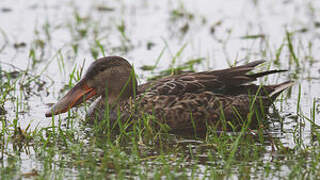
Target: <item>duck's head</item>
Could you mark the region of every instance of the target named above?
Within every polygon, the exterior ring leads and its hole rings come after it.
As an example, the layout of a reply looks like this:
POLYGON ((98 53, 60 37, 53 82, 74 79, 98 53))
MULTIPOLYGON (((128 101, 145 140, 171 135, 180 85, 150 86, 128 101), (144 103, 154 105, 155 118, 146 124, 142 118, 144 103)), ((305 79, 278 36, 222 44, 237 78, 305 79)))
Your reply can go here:
POLYGON ((137 85, 135 76, 134 71, 132 67, 127 60, 121 57, 117 56, 107 56, 109 57, 104 57, 97 60, 91 64, 83 78, 79 82, 60 100, 48 111, 45 113, 46 117, 66 112, 71 108, 95 96, 102 96, 103 100, 107 98, 109 104, 117 103, 117 102, 128 98, 135 95, 137 89, 137 85))

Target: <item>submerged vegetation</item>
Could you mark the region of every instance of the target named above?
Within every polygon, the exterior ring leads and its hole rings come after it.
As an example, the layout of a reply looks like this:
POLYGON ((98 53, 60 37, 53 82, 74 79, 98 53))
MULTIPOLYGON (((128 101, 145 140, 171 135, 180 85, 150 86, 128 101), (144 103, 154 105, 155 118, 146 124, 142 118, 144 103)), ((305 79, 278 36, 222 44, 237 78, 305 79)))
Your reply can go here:
POLYGON ((320 108, 320 97, 318 91, 320 86, 319 43, 319 3, 315 1, 272 1, 268 2, 250 1, 211 2, 203 0, 195 2, 179 1, 150 2, 141 0, 136 2, 118 1, 103 2, 95 1, 84 2, 60 0, 56 2, 47 1, 29 2, 18 7, 8 2, 1 2, 0 17, 0 160, 0 179, 33 178, 37 179, 112 178, 122 179, 127 178, 156 179, 197 178, 201 179, 236 178, 240 179, 261 178, 315 179, 320 176, 320 124, 319 120, 320 108), (83 121, 88 108, 86 104, 63 115, 50 118, 43 117, 51 103, 62 97, 84 74, 84 70, 95 59, 108 55, 119 55, 127 57, 134 66, 140 82, 188 71, 197 71, 213 69, 236 65, 259 59, 268 60, 260 69, 288 69, 288 73, 274 75, 261 80, 261 84, 275 84, 291 79, 297 82, 293 87, 279 96, 265 120, 268 126, 252 129, 245 125, 237 132, 219 131, 210 127, 204 135, 196 134, 184 136, 155 131, 149 122, 153 120, 152 116, 143 117, 131 130, 126 130, 126 124, 119 124, 120 130, 116 132, 108 125, 108 119, 88 125, 83 121), (235 3, 240 6, 236 9, 229 9, 228 3, 235 3), (208 6, 210 2, 215 4, 208 6))

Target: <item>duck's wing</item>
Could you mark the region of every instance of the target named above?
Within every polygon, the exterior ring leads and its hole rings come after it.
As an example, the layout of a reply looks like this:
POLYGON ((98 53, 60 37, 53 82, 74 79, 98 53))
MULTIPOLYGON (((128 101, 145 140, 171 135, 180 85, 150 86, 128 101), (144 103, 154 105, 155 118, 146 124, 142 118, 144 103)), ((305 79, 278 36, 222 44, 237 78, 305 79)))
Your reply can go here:
MULTIPOLYGON (((149 98, 145 97, 135 101, 130 100, 120 107, 120 112, 122 112, 122 119, 132 121, 130 120, 142 119, 149 120, 148 124, 157 129, 168 126, 170 131, 176 133, 184 132, 189 133, 196 131, 199 132, 205 132, 208 126, 209 125, 217 130, 238 130, 244 123, 247 119, 247 116, 250 111, 250 104, 252 100, 248 95, 230 96, 218 95, 209 91, 205 91, 197 94, 193 93, 186 93, 180 96, 170 95, 157 95, 149 98)), ((262 101, 267 104, 263 107, 268 108, 270 104, 267 97, 260 97, 266 99, 262 101)), ((255 121, 252 125, 257 126, 255 121)))
POLYGON ((178 75, 170 76, 156 81, 152 81, 142 85, 138 86, 138 94, 145 92, 150 95, 181 95, 185 93, 197 93, 205 91, 209 91, 220 94, 234 94, 237 92, 231 92, 242 85, 247 84, 254 81, 258 78, 266 75, 286 71, 284 70, 273 70, 257 73, 247 74, 252 70, 258 65, 266 61, 261 60, 259 61, 255 61, 248 64, 230 68, 220 70, 199 72, 197 73, 186 73, 178 75))
POLYGON ((283 91, 295 83, 288 81, 280 84, 267 86, 265 88, 270 91, 270 96, 257 96, 245 94, 235 95, 225 95, 219 94, 209 91, 204 91, 200 93, 187 93, 180 95, 160 95, 148 96, 138 95, 135 99, 131 98, 119 106, 119 112, 121 112, 121 119, 130 121, 140 119, 149 120, 148 124, 151 124, 157 128, 161 127, 161 125, 168 125, 170 130, 175 133, 188 133, 196 131, 201 132, 206 131, 207 126, 209 125, 217 130, 238 130, 247 122, 249 113, 253 112, 249 126, 251 128, 256 128, 261 125, 259 121, 256 120, 258 115, 261 119, 267 113, 269 107, 277 96, 283 91))

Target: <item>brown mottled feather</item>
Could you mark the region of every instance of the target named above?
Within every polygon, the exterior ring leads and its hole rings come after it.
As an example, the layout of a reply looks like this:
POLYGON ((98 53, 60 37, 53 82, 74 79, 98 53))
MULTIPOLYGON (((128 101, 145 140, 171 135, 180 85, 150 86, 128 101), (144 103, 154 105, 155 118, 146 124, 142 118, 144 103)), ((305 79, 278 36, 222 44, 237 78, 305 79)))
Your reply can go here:
MULTIPOLYGON (((110 116, 113 122, 118 118, 117 112, 121 112, 120 120, 132 120, 141 118, 147 114, 152 115, 156 118, 158 122, 166 124, 170 127, 172 132, 193 130, 204 131, 208 124, 213 126, 220 130, 227 126, 225 121, 224 123, 222 116, 237 128, 241 127, 242 123, 247 117, 250 110, 250 103, 253 96, 247 94, 255 95, 260 88, 259 85, 247 84, 262 76, 274 73, 282 72, 284 70, 275 70, 262 72, 254 74, 246 74, 265 61, 256 61, 251 63, 244 65, 221 70, 201 72, 197 73, 187 73, 166 77, 159 80, 149 82, 138 86, 137 94, 135 98, 132 97, 122 102, 112 109, 110 116)), ((272 86, 263 86, 258 94, 262 100, 264 109, 267 110, 274 99, 267 96, 279 86, 275 85, 272 86)), ((101 119, 105 107, 103 101, 99 101, 97 107, 93 110, 94 114, 89 115, 90 118, 96 118, 101 119)), ((288 84, 292 82, 285 82, 288 84)))

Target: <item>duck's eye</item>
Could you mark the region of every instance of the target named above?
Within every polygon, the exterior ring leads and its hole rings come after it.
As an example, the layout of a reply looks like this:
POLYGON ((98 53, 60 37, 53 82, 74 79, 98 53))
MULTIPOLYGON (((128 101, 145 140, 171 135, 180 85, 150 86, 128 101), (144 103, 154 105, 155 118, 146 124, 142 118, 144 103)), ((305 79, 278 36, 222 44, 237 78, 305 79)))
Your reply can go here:
POLYGON ((105 71, 107 67, 103 66, 98 66, 96 71, 101 72, 105 71))

